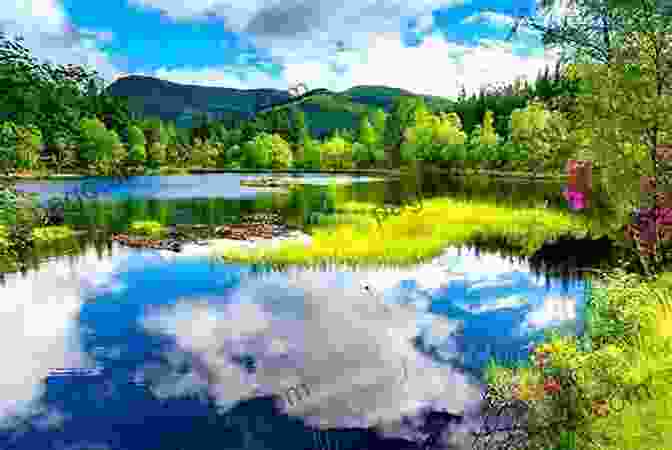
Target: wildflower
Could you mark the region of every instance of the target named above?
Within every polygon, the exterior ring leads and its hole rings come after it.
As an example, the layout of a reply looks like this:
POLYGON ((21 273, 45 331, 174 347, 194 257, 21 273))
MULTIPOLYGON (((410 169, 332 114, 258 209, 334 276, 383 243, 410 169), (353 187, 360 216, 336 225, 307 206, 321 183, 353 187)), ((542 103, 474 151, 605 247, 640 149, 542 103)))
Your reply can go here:
POLYGON ((547 393, 556 393, 560 391, 561 387, 560 383, 556 379, 551 377, 552 378, 547 378, 543 386, 544 391, 547 393))

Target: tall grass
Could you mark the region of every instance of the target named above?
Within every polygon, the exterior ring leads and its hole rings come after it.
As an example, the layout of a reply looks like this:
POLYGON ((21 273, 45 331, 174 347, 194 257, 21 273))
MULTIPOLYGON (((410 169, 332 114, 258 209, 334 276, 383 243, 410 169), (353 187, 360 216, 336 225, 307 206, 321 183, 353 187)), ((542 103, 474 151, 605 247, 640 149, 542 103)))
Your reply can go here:
POLYGON ((522 255, 531 255, 547 240, 566 234, 575 234, 587 231, 589 226, 584 219, 555 211, 542 211, 532 208, 524 209, 459 201, 446 198, 424 200, 422 210, 415 212, 407 211, 398 216, 391 216, 379 223, 369 213, 376 209, 373 204, 350 202, 338 207, 344 213, 328 218, 322 218, 320 226, 312 227, 313 236, 311 245, 288 241, 275 248, 251 249, 216 247, 215 252, 224 260, 242 262, 264 261, 284 265, 310 265, 324 262, 345 263, 357 262, 363 265, 379 265, 400 266, 426 262, 439 255, 445 247, 461 245, 479 237, 502 237, 514 248, 518 248, 522 255))

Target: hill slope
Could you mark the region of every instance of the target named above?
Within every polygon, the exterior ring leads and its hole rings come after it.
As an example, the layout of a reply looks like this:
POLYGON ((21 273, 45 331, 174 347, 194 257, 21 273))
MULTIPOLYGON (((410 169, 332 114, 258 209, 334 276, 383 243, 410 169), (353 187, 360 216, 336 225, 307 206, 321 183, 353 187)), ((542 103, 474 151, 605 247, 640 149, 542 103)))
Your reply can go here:
MULTIPOLYGON (((186 85, 166 81, 151 77, 132 75, 117 80, 107 87, 107 92, 114 96, 128 96, 130 109, 136 116, 157 116, 164 120, 176 121, 179 126, 191 126, 194 114, 205 113, 210 119, 217 120, 227 117, 240 118, 252 118, 256 113, 295 106, 304 111, 307 124, 313 136, 321 136, 339 128, 357 128, 361 114, 369 113, 379 107, 388 112, 398 96, 417 96, 406 90, 381 86, 356 86, 340 93, 333 92, 325 89, 317 89, 310 91, 299 97, 292 98, 287 91, 268 89, 243 90, 227 88, 186 85)), ((423 96, 432 110, 448 108, 453 102, 441 97, 423 96)))

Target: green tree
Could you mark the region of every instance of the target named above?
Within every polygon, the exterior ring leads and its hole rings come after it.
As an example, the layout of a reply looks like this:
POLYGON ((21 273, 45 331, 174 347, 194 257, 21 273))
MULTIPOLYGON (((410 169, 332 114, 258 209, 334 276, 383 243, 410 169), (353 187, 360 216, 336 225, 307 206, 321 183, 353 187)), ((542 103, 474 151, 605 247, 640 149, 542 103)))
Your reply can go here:
POLYGON ((371 115, 371 119, 370 123, 371 123, 376 133, 376 136, 382 147, 382 142, 385 130, 386 114, 382 109, 376 108, 371 115))
POLYGON ((320 167, 321 158, 320 151, 320 143, 313 139, 309 134, 303 143, 303 150, 302 167, 306 169, 318 170, 320 167))
POLYGON ((216 162, 218 153, 217 148, 206 141, 201 141, 200 138, 196 138, 191 149, 191 164, 196 167, 206 168, 214 166, 216 162))
POLYGON ((80 121, 80 133, 79 160, 85 167, 90 169, 95 168, 106 160, 111 159, 111 147, 108 133, 103 123, 99 120, 95 118, 85 118, 80 121))
POLYGON ((128 143, 129 147, 128 158, 130 164, 136 167, 144 165, 146 158, 146 143, 144 134, 136 125, 130 125, 128 128, 128 143))
POLYGON ((129 154, 127 147, 122 143, 119 136, 115 130, 108 130, 111 149, 111 157, 110 164, 105 173, 118 176, 127 175, 126 168, 126 164, 129 154))
POLYGON ((353 157, 352 156, 352 144, 348 141, 336 133, 332 138, 323 143, 320 148, 320 155, 321 159, 320 163, 320 167, 326 169, 348 169, 352 168, 353 157))
POLYGON ((54 138, 54 144, 51 149, 51 161, 58 173, 63 173, 63 169, 74 169, 77 165, 78 160, 77 155, 77 150, 78 146, 75 138, 64 133, 59 133, 54 138))
POLYGON ((308 132, 305 118, 305 114, 302 110, 297 107, 293 107, 293 113, 292 136, 292 142, 300 145, 308 132))
POLYGON ((0 123, 0 162, 2 174, 6 176, 15 171, 17 164, 17 127, 15 123, 11 121, 7 121, 0 123))
POLYGON ((34 125, 16 127, 16 133, 17 139, 16 146, 16 165, 19 170, 35 170, 39 165, 42 146, 42 135, 39 129, 34 125))
POLYGON ((272 161, 272 156, 271 152, 272 146, 272 137, 270 134, 262 132, 251 141, 245 143, 242 148, 242 153, 241 164, 244 168, 267 169, 271 167, 272 161))
POLYGON ((400 97, 396 99, 392 110, 385 122, 384 143, 386 149, 388 164, 393 168, 398 168, 401 163, 401 146, 403 142, 405 130, 414 125, 416 115, 421 111, 426 111, 426 107, 423 100, 417 97, 400 97))

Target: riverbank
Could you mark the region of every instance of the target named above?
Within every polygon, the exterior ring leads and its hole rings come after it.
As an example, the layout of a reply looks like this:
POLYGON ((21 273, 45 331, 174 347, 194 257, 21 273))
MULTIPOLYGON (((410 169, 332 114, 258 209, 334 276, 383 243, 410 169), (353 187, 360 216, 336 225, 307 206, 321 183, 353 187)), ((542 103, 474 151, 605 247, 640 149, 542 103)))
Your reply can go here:
MULTIPOLYGON (((302 174, 364 176, 391 178, 396 178, 415 171, 415 167, 407 166, 397 169, 351 169, 329 170, 286 169, 280 170, 248 169, 189 168, 164 167, 155 172, 135 174, 140 176, 154 174, 166 176, 173 175, 230 173, 235 174, 263 174, 275 176, 280 175, 298 175, 302 174)), ((486 176, 496 178, 530 179, 541 180, 565 180, 569 177, 564 171, 560 172, 533 173, 521 171, 507 171, 487 169, 479 169, 443 168, 430 164, 422 166, 425 173, 435 173, 459 176, 486 176)), ((82 179, 94 176, 89 174, 66 173, 60 174, 56 173, 45 175, 24 173, 15 175, 9 179, 24 181, 47 180, 82 179)), ((599 179, 599 172, 594 171, 594 179, 599 179)), ((0 176, 0 179, 7 179, 7 177, 0 176)))

